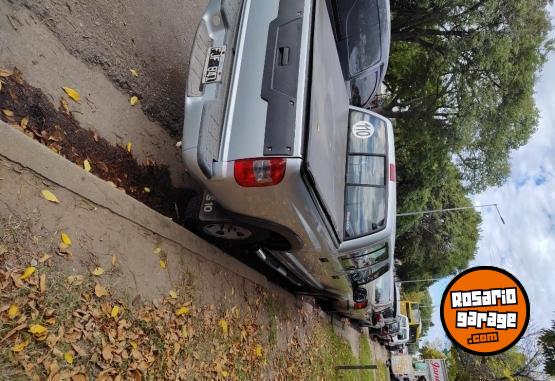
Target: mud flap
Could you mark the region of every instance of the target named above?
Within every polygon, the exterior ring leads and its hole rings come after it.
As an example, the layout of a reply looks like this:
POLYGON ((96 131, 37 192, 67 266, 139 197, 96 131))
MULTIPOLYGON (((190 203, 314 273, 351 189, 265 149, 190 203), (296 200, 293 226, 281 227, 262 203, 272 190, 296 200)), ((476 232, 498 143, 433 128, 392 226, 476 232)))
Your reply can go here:
POLYGON ((230 216, 216 201, 213 195, 209 192, 205 191, 203 195, 202 200, 200 207, 199 214, 199 220, 206 222, 227 222, 232 221, 230 216))

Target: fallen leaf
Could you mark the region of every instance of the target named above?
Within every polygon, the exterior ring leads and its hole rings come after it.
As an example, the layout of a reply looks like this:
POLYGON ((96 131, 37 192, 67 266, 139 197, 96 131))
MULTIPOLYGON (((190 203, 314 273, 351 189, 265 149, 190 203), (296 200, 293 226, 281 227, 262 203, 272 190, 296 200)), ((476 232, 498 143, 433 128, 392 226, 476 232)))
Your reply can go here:
POLYGON ((70 111, 68 103, 64 97, 62 97, 60 102, 62 107, 64 111, 68 114, 70 113, 70 111))
POLYGON ((130 69, 131 74, 135 77, 138 77, 139 75, 139 74, 138 70, 134 69, 130 69))
POLYGON ((88 377, 85 375, 81 373, 80 373, 72 376, 71 381, 88 381, 88 377))
POLYGON ((110 314, 113 318, 117 317, 120 311, 120 309, 118 305, 116 305, 112 307, 111 314, 110 314))
POLYGON ((20 122, 20 126, 24 129, 26 129, 28 125, 29 119, 28 117, 23 117, 20 122))
POLYGON ((74 285, 79 285, 83 283, 84 279, 83 275, 70 275, 72 276, 68 276, 67 280, 69 284, 74 285))
POLYGON ((177 316, 186 315, 190 313, 190 312, 189 308, 184 306, 184 307, 179 308, 175 313, 177 316))
POLYGON ((114 256, 113 254, 111 262, 112 266, 116 266, 117 262, 117 258, 115 254, 114 256))
POLYGON ((152 190, 148 187, 144 187, 144 192, 146 193, 150 193, 151 191, 152 190))
POLYGON ((13 319, 20 314, 20 312, 19 307, 15 304, 11 304, 8 310, 8 317, 11 319, 13 319))
POLYGON ((45 274, 41 274, 39 278, 39 289, 41 294, 44 294, 46 291, 46 276, 45 274))
POLYGON ((0 77, 8 77, 12 75, 13 75, 13 71, 6 69, 0 68, 0 77))
POLYGON ((107 292, 106 288, 99 284, 96 284, 95 287, 95 295, 100 298, 100 297, 107 296, 108 294, 108 290, 107 292))
POLYGON ((177 299, 177 292, 173 290, 170 290, 169 293, 170 298, 173 299, 177 299))
POLYGON ((30 266, 26 268, 23 273, 20 277, 19 279, 21 280, 25 280, 29 278, 36 270, 36 268, 32 266, 30 266))
POLYGON ((74 359, 73 353, 70 351, 64 353, 64 359, 68 364, 72 364, 74 359))
POLYGON ((45 189, 46 190, 42 190, 41 193, 42 197, 47 200, 54 203, 60 203, 60 202, 56 196, 50 191, 45 189))
POLYGON ((90 172, 92 168, 90 164, 89 160, 85 159, 87 160, 84 160, 83 165, 84 169, 86 172, 90 172))
POLYGON ((0 81, 0 92, 2 89, 3 83, 4 82, 0 81))
POLYGON ((126 148, 127 152, 131 153, 132 149, 132 143, 130 142, 128 142, 126 146, 126 148))
POLYGON ((111 346, 107 345, 102 349, 102 357, 103 357, 105 361, 109 361, 113 358, 111 346))
POLYGON ((132 96, 129 101, 132 107, 133 106, 134 106, 138 104, 139 100, 140 99, 136 96, 132 96))
POLYGON ((79 102, 81 98, 81 97, 78 91, 69 87, 62 87, 63 89, 70 98, 77 102, 79 102))
POLYGON ((72 245, 72 242, 68 234, 67 234, 63 232, 61 234, 61 242, 68 247, 72 245))
POLYGON ((8 109, 3 109, 2 112, 5 116, 10 117, 14 116, 14 112, 8 109))
POLYGON ((130 341, 130 344, 133 349, 137 349, 138 348, 138 344, 134 341, 132 341, 134 340, 130 341))
POLYGON ((33 324, 35 325, 31 325, 29 329, 29 332, 37 336, 43 335, 44 334, 48 332, 48 330, 47 328, 43 326, 38 324, 33 324))
POLYGON ((167 265, 166 261, 162 259, 159 262, 160 267, 163 269, 165 269, 167 265))
POLYGON ((229 372, 225 371, 226 370, 221 370, 221 372, 220 372, 222 377, 224 377, 224 378, 229 376, 229 372))
POLYGON ((43 263, 47 261, 48 259, 52 258, 52 255, 46 254, 44 254, 38 261, 39 263, 43 263))
POLYGON ((219 326, 220 326, 225 337, 226 336, 228 335, 228 324, 226 320, 225 319, 221 319, 219 322, 219 326))
POLYGON ((257 344, 255 349, 255 353, 257 357, 262 357, 263 353, 263 349, 261 345, 259 344, 257 344))
POLYGON ((161 253, 161 249, 160 247, 156 247, 153 252, 158 255, 161 253))
POLYGON ((13 346, 11 350, 16 353, 18 353, 24 350, 27 346, 29 342, 30 341, 26 340, 25 341, 18 343, 13 346))
POLYGON ((100 267, 96 267, 95 269, 91 271, 92 275, 96 276, 100 276, 104 274, 104 269, 100 267))

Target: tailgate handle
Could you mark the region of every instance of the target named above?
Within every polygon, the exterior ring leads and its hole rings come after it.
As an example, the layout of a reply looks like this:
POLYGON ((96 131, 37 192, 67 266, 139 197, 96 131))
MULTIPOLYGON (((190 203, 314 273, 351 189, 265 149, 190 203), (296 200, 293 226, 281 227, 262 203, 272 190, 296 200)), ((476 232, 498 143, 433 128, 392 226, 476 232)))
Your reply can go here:
POLYGON ((280 66, 287 66, 289 63, 289 58, 290 48, 288 47, 280 47, 279 50, 279 59, 278 61, 280 66))

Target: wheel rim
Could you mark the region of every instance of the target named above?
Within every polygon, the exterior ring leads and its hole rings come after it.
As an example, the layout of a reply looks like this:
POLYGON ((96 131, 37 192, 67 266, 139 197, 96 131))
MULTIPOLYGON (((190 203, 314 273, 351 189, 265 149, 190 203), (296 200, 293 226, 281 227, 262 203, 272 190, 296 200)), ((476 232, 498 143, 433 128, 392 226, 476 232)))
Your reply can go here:
POLYGON ((248 229, 244 227, 230 223, 217 223, 215 224, 209 224, 202 227, 203 231, 207 234, 213 237, 230 240, 246 240, 252 236, 252 232, 248 229))

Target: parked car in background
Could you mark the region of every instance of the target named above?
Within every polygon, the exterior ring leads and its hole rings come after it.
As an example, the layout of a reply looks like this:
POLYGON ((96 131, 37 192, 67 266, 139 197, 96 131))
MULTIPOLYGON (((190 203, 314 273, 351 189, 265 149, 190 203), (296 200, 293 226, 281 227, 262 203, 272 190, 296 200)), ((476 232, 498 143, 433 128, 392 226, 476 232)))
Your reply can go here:
POLYGON ((408 318, 403 315, 399 315, 399 331, 390 335, 389 339, 385 341, 385 345, 389 350, 393 351, 397 351, 401 349, 404 345, 408 343, 409 339, 409 327, 408 318))
MULTIPOLYGON (((190 203, 186 217, 189 227, 205 237, 232 245, 251 247, 261 259, 306 292, 342 301, 345 308, 367 310, 368 301, 366 285, 389 271, 392 267, 396 217, 396 176, 393 130, 390 120, 370 111, 353 106, 345 85, 342 62, 336 46, 336 40, 325 0, 273 0, 257 1, 211 0, 199 26, 192 51, 185 110, 185 120, 182 149, 185 165, 191 176, 201 184, 206 192, 190 203)), ((358 55, 370 54, 360 42, 358 55)))
POLYGON ((368 108, 372 100, 378 91, 386 73, 389 57, 391 34, 391 21, 389 0, 327 0, 337 45, 342 66, 343 74, 349 90, 352 105, 368 108))

